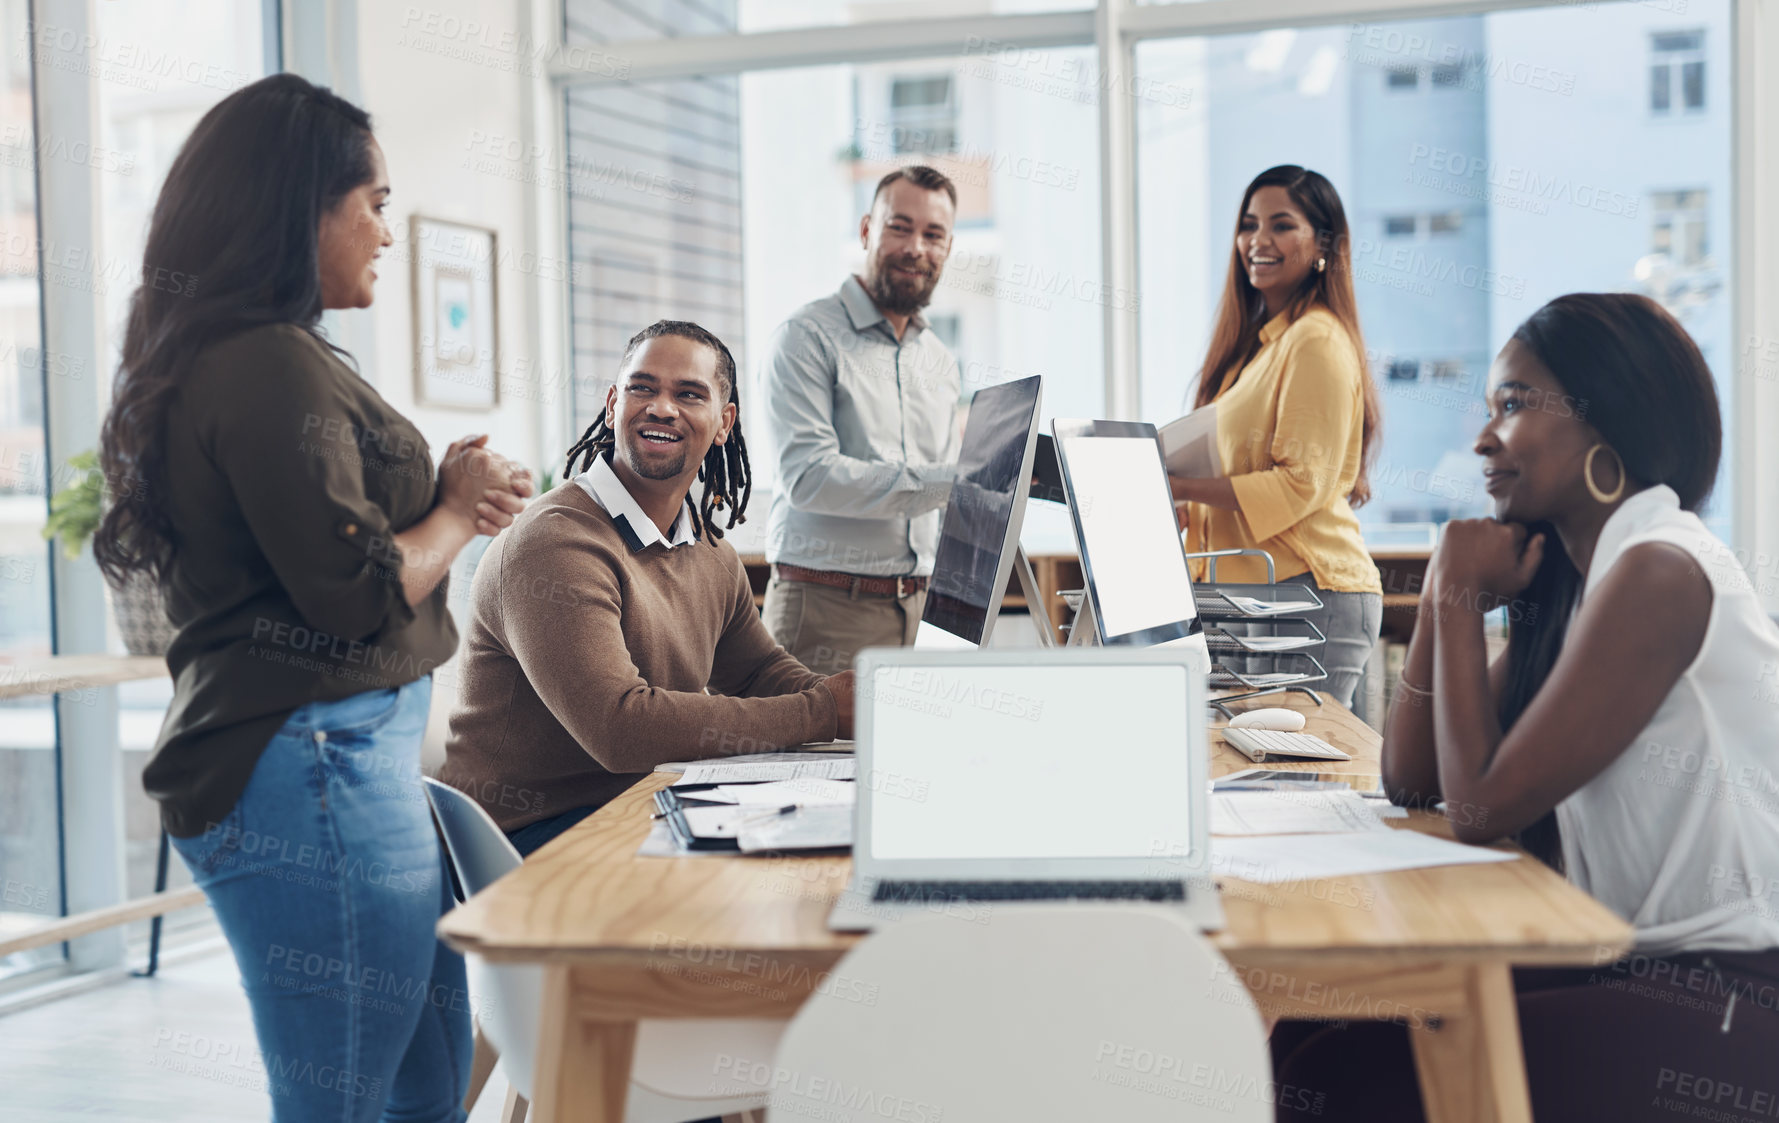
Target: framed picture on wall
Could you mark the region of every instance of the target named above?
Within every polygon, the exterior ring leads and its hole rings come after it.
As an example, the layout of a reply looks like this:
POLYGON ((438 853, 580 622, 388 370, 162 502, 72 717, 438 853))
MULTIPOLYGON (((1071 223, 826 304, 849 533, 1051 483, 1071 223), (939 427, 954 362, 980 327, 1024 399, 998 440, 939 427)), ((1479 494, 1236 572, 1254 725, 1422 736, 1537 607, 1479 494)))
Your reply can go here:
POLYGON ((417 405, 488 410, 499 402, 497 296, 495 275, 497 234, 493 229, 415 215, 410 222, 415 348, 415 397, 417 405))

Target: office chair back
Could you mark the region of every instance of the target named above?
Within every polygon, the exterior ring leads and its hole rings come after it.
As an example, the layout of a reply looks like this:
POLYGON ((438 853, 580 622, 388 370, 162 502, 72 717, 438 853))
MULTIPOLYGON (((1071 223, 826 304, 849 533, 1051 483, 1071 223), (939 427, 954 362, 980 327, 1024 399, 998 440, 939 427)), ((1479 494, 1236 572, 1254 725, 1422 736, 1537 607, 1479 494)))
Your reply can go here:
POLYGON ((503 875, 520 866, 523 858, 487 812, 469 795, 431 777, 422 777, 426 792, 464 896, 473 896, 503 875))
MULTIPOLYGON (((644 1021, 640 1023, 625 1114, 626 1123, 667 1123, 745 1111, 764 1106, 764 1091, 730 1096, 712 1087, 720 1058, 736 1053, 771 1057, 785 1022, 766 1019, 712 1019, 701 1021, 644 1021)), ((465 960, 476 1023, 498 1054, 510 1086, 527 1100, 532 1098, 544 975, 536 964, 495 964, 473 953, 465 960)), ((465 896, 473 896, 522 863, 521 856, 486 811, 472 797, 429 776, 423 780, 452 865, 465 896)))
POLYGON ((725 1073, 737 1082, 771 1081, 768 1120, 993 1119, 1119 1120, 1123 1123, 1269 1123, 1276 1099, 1262 1020, 1240 979, 1190 922, 1149 906, 995 908, 972 919, 925 915, 879 931, 849 953, 794 1018, 774 1058, 732 1057, 725 1073))
MULTIPOLYGON (((541 1009, 542 971, 533 965, 492 965, 476 954, 466 956, 467 979, 476 1025, 501 1058, 510 1085, 529 1100, 537 1048, 537 1020, 541 1009)), ((460 889, 466 899, 482 891, 500 877, 522 865, 521 855, 483 808, 469 795, 433 778, 423 777, 424 786, 460 889)))

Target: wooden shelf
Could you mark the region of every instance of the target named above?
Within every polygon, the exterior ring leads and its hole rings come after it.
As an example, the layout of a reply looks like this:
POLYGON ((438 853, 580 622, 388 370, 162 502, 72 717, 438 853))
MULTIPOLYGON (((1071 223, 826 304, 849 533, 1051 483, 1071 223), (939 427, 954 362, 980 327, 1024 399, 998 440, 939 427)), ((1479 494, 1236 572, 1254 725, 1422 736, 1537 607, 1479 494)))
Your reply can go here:
POLYGON ((0 700, 64 693, 134 681, 166 677, 169 673, 164 657, 135 655, 89 654, 39 657, 0 662, 0 700))

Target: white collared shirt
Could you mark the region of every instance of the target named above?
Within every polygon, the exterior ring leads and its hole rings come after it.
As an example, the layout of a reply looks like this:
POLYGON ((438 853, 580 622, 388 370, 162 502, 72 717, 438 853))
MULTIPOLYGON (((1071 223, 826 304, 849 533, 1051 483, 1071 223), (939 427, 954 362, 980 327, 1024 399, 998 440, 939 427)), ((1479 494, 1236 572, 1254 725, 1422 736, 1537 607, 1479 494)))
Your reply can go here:
POLYGON ((626 540, 633 553, 658 543, 670 549, 697 541, 689 509, 683 506, 671 529, 671 538, 664 537, 655 523, 641 508, 604 455, 597 455, 590 468, 575 477, 574 481, 604 510, 618 523, 621 531, 627 528, 626 540))

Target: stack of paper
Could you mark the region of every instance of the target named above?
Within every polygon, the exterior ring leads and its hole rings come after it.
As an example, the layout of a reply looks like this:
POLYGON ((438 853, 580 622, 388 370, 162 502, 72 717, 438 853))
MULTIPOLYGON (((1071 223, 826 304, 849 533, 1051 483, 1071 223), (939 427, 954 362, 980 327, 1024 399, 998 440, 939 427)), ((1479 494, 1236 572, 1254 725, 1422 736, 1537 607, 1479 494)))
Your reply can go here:
POLYGON ((1246 615, 1253 616, 1270 616, 1310 611, 1321 607, 1312 601, 1268 601, 1246 596, 1222 593, 1223 598, 1246 615))
POLYGON ((1215 875, 1267 883, 1349 876, 1435 866, 1508 861, 1519 856, 1512 852, 1464 845, 1408 829, 1393 829, 1382 822, 1379 814, 1403 810, 1377 807, 1351 790, 1305 785, 1305 790, 1215 789, 1211 795, 1212 832, 1211 867, 1215 875))
MULTIPOLYGON (((805 748, 736 755, 719 758, 708 758, 733 763, 761 763, 791 761, 804 761, 814 759, 831 759, 840 755, 850 756, 853 752, 854 741, 834 741, 805 748)), ((677 761, 660 764, 653 770, 657 772, 682 773, 695 761, 677 761)))
MULTIPOLYGON (((1295 672, 1267 672, 1255 673, 1241 672, 1241 679, 1257 686, 1279 685, 1301 680, 1307 677, 1305 671, 1295 672)), ((1234 692, 1240 692, 1242 688, 1236 688, 1234 692)))
POLYGON ((851 845, 853 813, 857 800, 856 763, 852 753, 792 751, 754 754, 666 765, 657 770, 680 773, 666 792, 678 797, 661 806, 666 819, 655 823, 638 854, 683 857, 766 850, 825 849, 851 845))
POLYGON ((1302 791, 1281 790, 1259 791, 1232 790, 1214 791, 1211 796, 1212 834, 1226 836, 1313 834, 1390 831, 1363 798, 1348 787, 1302 791))
POLYGON ((853 841, 853 807, 840 804, 805 804, 795 813, 784 815, 751 815, 741 821, 738 837, 742 852, 850 847, 853 841))
POLYGON ((856 777, 855 759, 851 756, 813 757, 808 754, 799 754, 803 759, 783 761, 742 761, 722 759, 689 763, 674 786, 698 784, 723 784, 794 780, 809 778, 851 780, 856 777))
POLYGON ((1312 636, 1233 636, 1232 639, 1248 650, 1258 652, 1289 652, 1325 642, 1312 636))
POLYGON ((851 781, 809 777, 797 779, 745 784, 728 784, 690 794, 688 798, 753 808, 764 807, 827 805, 853 806, 857 797, 857 784, 851 781))
POLYGON ((1396 830, 1385 827, 1385 831, 1322 835, 1310 840, 1292 836, 1247 837, 1219 840, 1212 846, 1211 863, 1213 874, 1255 882, 1274 883, 1349 876, 1439 866, 1511 861, 1520 856, 1512 852, 1460 844, 1408 829, 1396 830))

